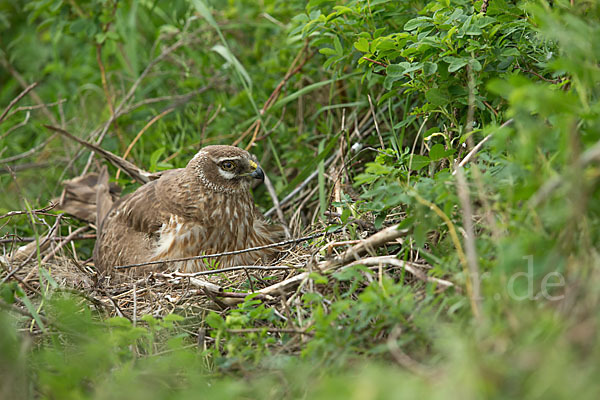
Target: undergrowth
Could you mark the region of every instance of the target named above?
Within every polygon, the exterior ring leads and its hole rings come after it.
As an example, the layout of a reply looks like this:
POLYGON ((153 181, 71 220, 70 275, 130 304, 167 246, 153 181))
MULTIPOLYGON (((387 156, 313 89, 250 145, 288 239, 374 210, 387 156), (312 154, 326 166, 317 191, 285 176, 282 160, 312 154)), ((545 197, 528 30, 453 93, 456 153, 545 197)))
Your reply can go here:
MULTIPOLYGON (((201 146, 218 143, 248 146, 269 176, 279 200, 303 187, 281 210, 294 236, 327 230, 335 236, 314 239, 303 247, 310 278, 295 292, 268 303, 251 294, 236 306, 204 308, 197 312, 176 303, 171 312, 120 317, 94 302, 94 293, 65 289, 41 250, 29 259, 36 283, 24 282, 4 260, 0 274, 0 398, 210 398, 388 398, 423 396, 445 398, 599 398, 598 253, 600 219, 598 197, 600 44, 600 9, 597 1, 536 1, 290 1, 268 0, 140 2, 35 0, 0 2, 0 103, 6 112, 0 115, 0 224, 4 256, 28 241, 37 243, 62 218, 55 234, 64 238, 85 223, 44 207, 61 193, 60 182, 102 164, 86 151, 46 129, 45 124, 59 126, 135 163, 152 172, 183 166, 201 146), (370 256, 393 256, 396 266, 360 263, 343 269, 319 271, 311 260, 331 258, 333 241, 353 244, 395 224, 405 233, 393 242, 371 251, 370 256), (396 265, 400 262, 418 269, 414 274, 396 265)), ((91 255, 93 240, 82 237, 61 250, 82 268, 91 255)), ((264 185, 253 189, 255 201, 264 212, 274 204, 264 185)), ((243 277, 245 291, 270 282, 266 274, 243 277)), ((111 166, 110 175, 129 192, 137 186, 111 166)))

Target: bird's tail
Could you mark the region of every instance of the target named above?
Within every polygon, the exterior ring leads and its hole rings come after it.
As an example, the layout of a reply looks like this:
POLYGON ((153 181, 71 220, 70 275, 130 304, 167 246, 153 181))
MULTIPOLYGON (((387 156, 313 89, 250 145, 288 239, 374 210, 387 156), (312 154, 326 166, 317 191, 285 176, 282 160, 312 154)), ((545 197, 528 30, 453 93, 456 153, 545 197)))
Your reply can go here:
POLYGON ((116 184, 108 182, 108 173, 105 165, 99 173, 90 173, 73 179, 62 181, 65 188, 62 196, 58 202, 58 208, 75 217, 88 222, 93 223, 98 227, 114 203, 120 196, 121 188, 116 184))

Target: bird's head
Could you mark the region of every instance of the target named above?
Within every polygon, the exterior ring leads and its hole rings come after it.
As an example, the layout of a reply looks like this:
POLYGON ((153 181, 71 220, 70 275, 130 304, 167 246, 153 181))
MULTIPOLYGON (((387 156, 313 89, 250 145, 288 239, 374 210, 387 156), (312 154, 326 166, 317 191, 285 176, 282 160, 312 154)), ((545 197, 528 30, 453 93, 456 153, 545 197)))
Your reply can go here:
POLYGON ((188 164, 187 168, 192 169, 206 188, 218 192, 237 192, 243 190, 247 190, 254 179, 264 180, 264 173, 258 164, 255 156, 242 149, 233 146, 219 145, 203 147, 188 164))

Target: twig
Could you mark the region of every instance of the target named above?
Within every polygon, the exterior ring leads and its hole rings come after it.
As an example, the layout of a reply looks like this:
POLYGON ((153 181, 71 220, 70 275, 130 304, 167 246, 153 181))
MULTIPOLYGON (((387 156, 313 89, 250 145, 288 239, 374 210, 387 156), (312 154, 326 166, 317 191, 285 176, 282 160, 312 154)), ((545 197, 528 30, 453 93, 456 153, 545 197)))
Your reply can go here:
POLYGON ((6 118, 8 118, 20 111, 28 111, 37 110, 37 109, 60 105, 67 101, 67 99, 61 99, 59 100, 54 102, 38 104, 34 105, 24 106, 20 106, 16 108, 9 113, 6 118))
POLYGON ((207 275, 211 275, 241 270, 258 270, 262 271, 285 270, 289 270, 296 269, 288 266, 233 266, 235 267, 230 267, 192 273, 171 273, 175 276, 182 277, 191 277, 207 275))
POLYGON ((127 174, 140 183, 145 184, 156 178, 155 175, 140 168, 128 161, 92 143, 87 142, 73 135, 67 131, 57 127, 48 125, 43 126, 49 129, 58 132, 72 140, 73 140, 81 144, 102 156, 118 168, 123 169, 127 174))
MULTIPOLYGON (((15 312, 23 316, 33 319, 35 319, 35 318, 30 312, 23 310, 15 305, 6 303, 4 300, 0 299, 0 308, 5 309, 5 310, 15 312)), ((38 316, 43 323, 49 325, 51 325, 49 321, 45 316, 38 314, 38 316)))
MULTIPOLYGON (((35 241, 35 237, 19 237, 19 236, 8 238, 5 237, 0 239, 0 244, 9 243, 27 243, 35 241)), ((70 239, 71 241, 80 240, 85 240, 96 239, 96 234, 82 234, 77 236, 70 239)), ((56 236, 48 239, 51 241, 60 241, 65 240, 68 236, 56 236)))
MULTIPOLYGON (((306 51, 308 48, 308 40, 292 62, 288 70, 280 82, 267 99, 260 111, 260 117, 274 104, 276 99, 279 95, 283 87, 291 77, 301 70, 301 69, 312 56, 312 54, 306 57, 300 64, 296 66, 301 57, 306 51)), ((234 146, 239 144, 251 131, 253 131, 253 135, 249 143, 246 147, 247 150, 252 147, 256 139, 259 130, 262 124, 261 118, 258 118, 252 125, 233 142, 234 146)))
POLYGON ((48 162, 36 163, 26 163, 13 165, 10 167, 6 166, 4 167, 0 167, 0 174, 10 174, 14 172, 18 172, 27 170, 32 169, 41 168, 45 168, 51 165, 55 166, 60 163, 56 161, 52 163, 48 162))
POLYGON ((466 239, 465 246, 467 261, 469 269, 469 276, 464 278, 471 280, 471 286, 472 290, 470 294, 471 298, 470 300, 475 318, 479 318, 481 313, 480 278, 478 261, 475 242, 475 237, 472 220, 473 215, 469 193, 466 180, 463 172, 463 168, 461 167, 456 170, 457 185, 458 195, 461 205, 463 211, 462 216, 463 224, 466 234, 466 239))
MULTIPOLYGON (((57 217, 55 222, 43 239, 42 241, 33 242, 19 249, 13 258, 18 257, 20 252, 22 254, 28 253, 31 249, 32 250, 24 259, 21 263, 8 274, 4 277, 0 283, 4 283, 13 276, 25 266, 33 257, 37 252, 39 246, 39 251, 40 253, 46 249, 50 241, 49 238, 53 236, 61 221, 64 214, 59 214, 57 217)), ((20 259, 17 261, 21 261, 20 259)))
POLYGON ((114 269, 126 269, 143 266, 163 264, 170 263, 181 262, 185 261, 206 259, 239 254, 287 245, 290 244, 296 244, 325 235, 327 233, 319 233, 300 238, 283 241, 276 243, 244 249, 234 251, 230 251, 212 254, 172 259, 144 262, 119 266, 115 266, 114 269))
POLYGON ((51 142, 56 136, 56 134, 54 134, 50 136, 50 137, 40 144, 23 153, 13 156, 0 160, 0 164, 3 163, 8 163, 20 160, 21 159, 26 158, 37 152, 39 150, 43 148, 51 142))
POLYGON ((81 233, 88 229, 88 226, 82 226, 74 231, 61 241, 50 253, 46 255, 42 261, 42 263, 46 263, 52 258, 53 258, 56 253, 67 244, 71 242, 73 239, 75 237, 81 233))
POLYGON ((291 237, 290 231, 288 227, 287 223, 275 190, 268 176, 269 175, 265 175, 264 183, 271 198, 273 202, 273 207, 277 210, 277 215, 285 232, 287 238, 291 237))
MULTIPOLYGON (((163 50, 160 55, 153 59, 146 67, 133 84, 128 92, 116 108, 114 113, 104 125, 98 134, 92 135, 97 137, 95 145, 100 145, 113 122, 117 119, 126 103, 133 97, 138 87, 153 67, 159 62, 172 52, 187 43, 188 37, 183 37, 172 45, 163 50)), ((81 175, 85 174, 91 165, 93 154, 92 152, 88 158, 86 165, 81 175)))
POLYGON ((382 62, 375 60, 372 59, 365 56, 362 57, 362 58, 368 61, 376 64, 381 66, 385 68, 387 68, 388 65, 382 62))
POLYGON ((403 261, 394 256, 380 256, 376 257, 369 257, 362 259, 360 259, 344 266, 346 268, 357 265, 362 265, 369 266, 385 264, 401 268, 408 272, 420 280, 431 283, 434 283, 443 288, 454 287, 455 285, 450 281, 428 276, 428 275, 416 268, 415 268, 413 263, 403 261))
POLYGON ((16 104, 25 96, 39 84, 35 82, 28 86, 16 97, 11 101, 4 111, 0 116, 0 122, 2 122, 3 121, 10 110, 16 104))
MULTIPOLYGON (((407 233, 407 230, 399 230, 396 224, 377 233, 362 241, 358 244, 347 250, 339 256, 331 260, 326 261, 318 265, 318 269, 324 272, 336 269, 350 262, 358 260, 360 255, 371 249, 374 249, 389 241, 393 240, 407 233)), ((281 291, 285 291, 300 284, 303 281, 309 279, 310 272, 305 272, 260 290, 257 292, 269 295, 276 295, 281 291)))
MULTIPOLYGON (((548 180, 529 200, 528 203, 529 207, 534 208, 538 206, 542 201, 549 198, 550 194, 564 183, 569 182, 569 179, 566 178, 565 174, 560 174, 548 180)), ((581 169, 585 167, 592 162, 600 160, 600 140, 597 143, 583 153, 574 163, 574 167, 577 173, 581 173, 581 169)))
POLYGON ((399 348, 397 341, 402 331, 401 327, 397 324, 392 330, 388 338, 387 343, 388 348, 390 353, 398 364, 417 375, 427 377, 431 375, 421 364, 414 360, 410 357, 403 351, 399 348))
MULTIPOLYGON (((492 132, 476 145, 473 148, 461 161, 452 173, 452 175, 456 175, 458 168, 464 167, 470 160, 493 135, 492 132)), ((499 128, 500 129, 510 125, 515 121, 511 118, 502 124, 499 128)))
MULTIPOLYGON (((263 332, 276 333, 287 333, 294 334, 309 335, 311 336, 315 334, 310 331, 285 328, 277 328, 265 327, 263 328, 256 328, 234 329, 226 329, 225 331, 229 333, 241 334, 246 333, 259 333, 263 332)), ((212 328, 207 328, 214 331, 218 329, 212 328)))
POLYGON ((6 137, 11 133, 17 129, 26 125, 28 122, 30 118, 31 114, 30 112, 27 112, 23 121, 13 126, 1 135, 0 136, 0 140, 5 138, 6 137))
POLYGON ((29 211, 11 211, 5 214, 0 216, 0 220, 1 219, 12 217, 18 215, 34 214, 45 213, 50 210, 56 207, 57 204, 55 204, 51 202, 49 205, 43 208, 29 211))
POLYGON ((563 82, 564 81, 560 78, 556 79, 549 79, 534 71, 525 69, 520 66, 517 63, 516 68, 522 71, 533 75, 546 82, 554 84, 559 84, 563 82))
MULTIPOLYGON (((172 107, 165 110, 158 115, 152 118, 140 131, 129 145, 126 150, 122 158, 125 160, 134 146, 144 133, 145 131, 157 121, 174 110, 176 108, 172 107)), ((119 169, 115 175, 115 179, 119 178, 121 170, 119 169)))
POLYGON ((382 136, 380 132, 379 127, 373 105, 371 97, 368 93, 367 95, 370 107, 370 110, 373 117, 373 120, 375 127, 380 143, 381 148, 385 150, 385 147, 382 136))
MULTIPOLYGON (((25 89, 29 86, 25 80, 6 58, 6 57, 0 54, 0 62, 9 72, 18 83, 25 89)), ((58 122, 54 116, 49 110, 42 100, 32 88, 29 92, 34 101, 39 105, 42 106, 42 110, 47 117, 54 125, 58 125, 58 122)))
MULTIPOLYGON (((280 207, 286 204, 292 199, 318 175, 318 169, 312 173, 301 183, 291 192, 280 201, 280 207)), ((325 161, 324 166, 327 167, 336 157, 335 155, 331 156, 325 161)), ((268 218, 277 209, 273 207, 263 214, 268 218)))

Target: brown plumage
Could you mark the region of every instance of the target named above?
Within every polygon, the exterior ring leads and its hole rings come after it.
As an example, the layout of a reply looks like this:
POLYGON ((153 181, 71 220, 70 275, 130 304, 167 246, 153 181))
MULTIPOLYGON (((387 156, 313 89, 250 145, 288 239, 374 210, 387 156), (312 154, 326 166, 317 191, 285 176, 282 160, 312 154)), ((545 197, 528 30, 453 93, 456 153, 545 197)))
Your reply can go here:
MULTIPOLYGON (((99 222, 97 239, 94 254, 95 265, 101 271, 110 273, 114 266, 153 261, 188 257, 244 249, 273 243, 281 238, 282 232, 279 227, 268 224, 255 206, 250 191, 251 181, 265 177, 254 157, 244 150, 230 146, 209 146, 200 150, 185 168, 165 172, 158 179, 145 184, 133 193, 118 200, 103 218, 105 211, 98 209, 99 222)), ((254 264, 272 257, 277 250, 267 249, 216 258, 219 267, 254 264)), ((178 269, 183 272, 193 272, 205 269, 206 265, 215 263, 215 259, 171 263, 159 269, 178 269)), ((149 267, 134 268, 139 272, 148 271, 149 267)), ((106 184, 103 190, 98 190, 106 195, 108 190, 106 184)))

